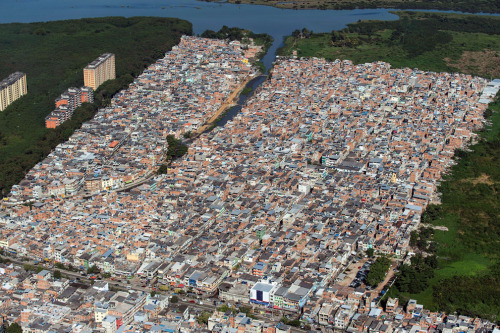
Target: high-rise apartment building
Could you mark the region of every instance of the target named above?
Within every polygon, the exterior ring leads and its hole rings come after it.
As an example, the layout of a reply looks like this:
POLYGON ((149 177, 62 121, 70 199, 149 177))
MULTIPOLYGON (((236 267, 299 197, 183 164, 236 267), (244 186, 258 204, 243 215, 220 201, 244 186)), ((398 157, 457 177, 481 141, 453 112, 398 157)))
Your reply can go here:
POLYGON ((27 93, 27 89, 26 74, 21 72, 15 72, 0 82, 0 111, 4 111, 6 107, 19 98, 27 93))
POLYGON ((100 56, 89 64, 84 68, 84 85, 92 88, 95 90, 104 82, 111 79, 115 79, 115 55, 111 53, 105 53, 100 56))
POLYGON ((79 88, 71 87, 57 98, 55 102, 56 109, 49 114, 45 119, 46 127, 49 128, 55 128, 60 125, 65 121, 71 118, 76 108, 80 106, 82 103, 87 102, 92 103, 94 100, 94 93, 92 88, 88 87, 83 87, 79 88))

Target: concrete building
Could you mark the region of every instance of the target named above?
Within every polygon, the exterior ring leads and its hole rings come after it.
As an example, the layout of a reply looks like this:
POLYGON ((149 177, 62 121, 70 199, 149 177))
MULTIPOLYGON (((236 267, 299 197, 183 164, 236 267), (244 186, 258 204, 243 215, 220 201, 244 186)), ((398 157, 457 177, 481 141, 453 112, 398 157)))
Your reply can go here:
POLYGON ((49 114, 45 119, 46 128, 55 128, 60 125, 65 121, 71 118, 76 108, 78 108, 81 104, 85 102, 92 103, 94 99, 93 89, 89 87, 82 87, 80 88, 70 87, 62 94, 55 100, 56 109, 49 114))
POLYGON ((21 72, 15 72, 0 82, 0 111, 4 111, 6 107, 19 98, 27 93, 27 89, 26 74, 21 72))
POLYGON ((104 53, 95 60, 88 64, 84 69, 84 85, 91 88, 95 90, 104 82, 108 80, 115 79, 116 76, 115 71, 115 55, 111 53, 104 53))
POLYGON ((279 286, 276 282, 263 280, 255 284, 250 290, 250 302, 253 303, 268 306, 271 304, 271 300, 272 296, 279 286))

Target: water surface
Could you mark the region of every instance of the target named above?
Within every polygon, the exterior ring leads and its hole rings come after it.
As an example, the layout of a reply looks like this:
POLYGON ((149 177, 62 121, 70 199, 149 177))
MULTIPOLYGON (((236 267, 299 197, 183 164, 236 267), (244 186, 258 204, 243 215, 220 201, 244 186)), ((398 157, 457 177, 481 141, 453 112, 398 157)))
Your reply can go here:
POLYGON ((0 0, 0 23, 52 21, 66 19, 76 19, 88 17, 121 16, 129 17, 134 16, 145 16, 176 17, 190 21, 193 25, 194 34, 200 34, 207 29, 218 30, 224 25, 249 29, 257 33, 268 33, 276 40, 264 59, 264 63, 268 69, 273 61, 276 49, 282 45, 283 37, 289 35, 296 29, 301 29, 305 27, 316 32, 327 32, 343 28, 349 23, 367 19, 390 20, 398 19, 396 15, 389 13, 388 9, 329 10, 304 10, 282 9, 268 6, 207 2, 192 0, 83 0, 0 0))

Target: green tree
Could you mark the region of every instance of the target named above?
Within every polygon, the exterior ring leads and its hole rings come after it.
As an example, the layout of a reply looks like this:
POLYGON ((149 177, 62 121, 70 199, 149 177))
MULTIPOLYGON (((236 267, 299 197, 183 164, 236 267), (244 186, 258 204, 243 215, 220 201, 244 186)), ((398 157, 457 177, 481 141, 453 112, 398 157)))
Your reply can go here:
POLYGON ((429 280, 434 277, 434 269, 438 267, 438 262, 436 256, 428 256, 424 258, 420 253, 411 258, 411 265, 404 264, 399 271, 395 284, 396 288, 401 292, 418 293, 426 289, 429 285, 429 280))
POLYGON ((225 313, 228 311, 233 312, 231 313, 236 314, 237 310, 234 308, 227 306, 229 305, 224 304, 222 305, 221 306, 217 308, 217 311, 225 313))
POLYGON ((175 294, 170 300, 171 303, 176 303, 180 300, 179 299, 175 294))
POLYGON ((289 325, 295 327, 300 327, 301 325, 301 323, 299 319, 292 319, 294 320, 289 319, 286 317, 282 317, 281 320, 284 324, 289 325))
POLYGON ((384 280, 386 273, 389 268, 391 264, 391 263, 390 259, 385 256, 378 257, 374 264, 370 267, 370 270, 366 277, 366 283, 372 286, 377 286, 378 284, 384 280))
POLYGON ((197 321, 200 324, 208 324, 208 321, 211 315, 211 313, 207 311, 204 311, 198 316, 197 321))
POLYGON ((256 319, 255 315, 253 315, 252 310, 252 308, 248 306, 241 306, 239 309, 240 312, 245 313, 245 314, 248 318, 255 319, 256 319))
POLYGON ((416 246, 418 242, 419 237, 418 235, 418 231, 416 230, 412 231, 411 230, 410 237, 409 245, 412 247, 416 246))
POLYGON ((437 220, 442 216, 443 210, 441 205, 433 204, 429 204, 426 208, 426 209, 422 215, 421 219, 423 223, 432 223, 432 222, 437 220))
POLYGON ((368 257, 373 257, 374 253, 375 252, 373 248, 368 248, 370 249, 367 249, 366 253, 368 257))
POLYGON ((7 333, 21 333, 23 332, 22 328, 19 324, 14 322, 14 323, 11 324, 6 330, 7 333))
POLYGON ((24 270, 27 271, 35 271, 36 269, 36 267, 32 265, 28 264, 24 264, 23 267, 24 270))
POLYGON ((100 272, 99 268, 95 265, 93 265, 87 269, 87 274, 96 274, 100 273, 100 272))
POLYGON ((61 279, 62 275, 60 271, 59 270, 55 270, 53 274, 53 277, 56 279, 61 279))
POLYGON ((167 174, 168 172, 168 166, 164 164, 162 164, 159 168, 157 172, 159 174, 167 174))
POLYGON ((188 149, 187 145, 183 144, 182 143, 180 139, 176 139, 174 135, 168 135, 167 138, 168 148, 166 154, 167 161, 168 160, 173 160, 177 158, 181 157, 187 153, 188 149))

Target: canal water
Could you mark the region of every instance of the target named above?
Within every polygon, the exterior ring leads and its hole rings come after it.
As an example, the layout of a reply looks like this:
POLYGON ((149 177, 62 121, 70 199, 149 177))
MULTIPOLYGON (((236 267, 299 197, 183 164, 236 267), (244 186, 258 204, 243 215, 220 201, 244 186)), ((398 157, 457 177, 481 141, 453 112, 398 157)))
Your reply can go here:
POLYGON ((252 96, 260 85, 266 80, 266 75, 261 75, 248 82, 245 88, 250 88, 253 90, 247 94, 240 94, 236 105, 229 109, 222 117, 217 124, 219 126, 223 126, 232 119, 240 112, 242 107, 248 98, 252 96))

